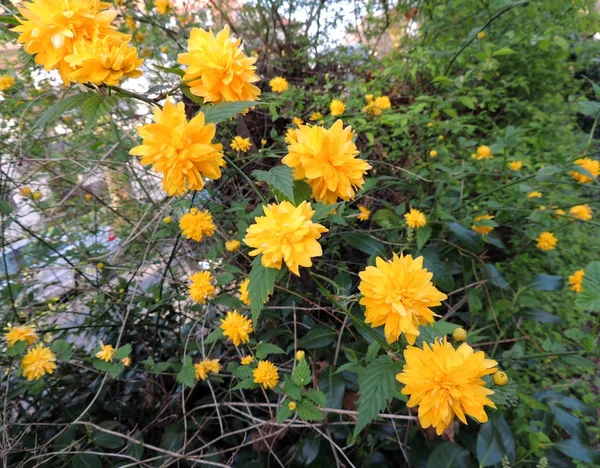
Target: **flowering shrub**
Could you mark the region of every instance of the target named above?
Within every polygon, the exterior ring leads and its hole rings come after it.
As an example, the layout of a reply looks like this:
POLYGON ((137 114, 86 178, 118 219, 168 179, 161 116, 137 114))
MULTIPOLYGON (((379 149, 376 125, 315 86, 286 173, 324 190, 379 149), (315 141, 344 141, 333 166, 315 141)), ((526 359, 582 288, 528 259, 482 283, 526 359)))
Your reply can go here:
POLYGON ((358 4, 346 40, 356 47, 335 45, 344 18, 340 2, 274 3, 247 2, 230 15, 216 4, 175 1, 30 0, 0 15, 2 37, 19 55, 0 75, 2 110, 2 252, 0 294, 4 332, 1 344, 4 465, 51 464, 76 466, 272 466, 598 466, 597 314, 600 310, 600 273, 598 224, 600 76, 590 65, 600 48, 593 38, 600 25, 591 0, 525 2, 432 1, 415 5, 358 4))

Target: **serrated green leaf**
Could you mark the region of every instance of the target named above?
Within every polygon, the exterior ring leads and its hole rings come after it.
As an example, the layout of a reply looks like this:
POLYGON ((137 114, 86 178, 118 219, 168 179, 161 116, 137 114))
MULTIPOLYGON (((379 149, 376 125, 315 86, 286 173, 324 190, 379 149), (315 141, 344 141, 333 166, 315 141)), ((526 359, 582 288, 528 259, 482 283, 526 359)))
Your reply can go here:
POLYGON ((251 376, 253 372, 253 368, 249 365, 241 365, 236 368, 232 373, 234 376, 241 379, 245 379, 251 376))
POLYGON ((312 192, 312 188, 304 181, 298 180, 294 182, 294 200, 297 207, 301 202, 309 200, 311 196, 312 192))
POLYGON ((251 307, 254 329, 256 329, 260 314, 269 295, 273 293, 275 283, 279 275, 279 270, 271 268, 265 268, 261 263, 261 259, 262 255, 258 255, 252 262, 252 268, 249 275, 249 283, 248 290, 251 307))
POLYGON ((318 390, 314 389, 309 389, 306 395, 307 398, 317 405, 321 406, 325 406, 327 402, 327 398, 325 394, 322 392, 318 390))
POLYGON ((94 359, 93 363, 93 367, 100 371, 109 373, 110 377, 116 378, 121 373, 125 366, 119 362, 108 362, 98 359, 94 359))
POLYGON ((508 55, 516 53, 514 50, 508 47, 504 47, 502 48, 497 50, 491 55, 495 56, 499 56, 508 55))
POLYGON ((559 173, 564 169, 559 166, 553 165, 549 165, 539 169, 536 173, 536 177, 535 175, 536 180, 541 181, 545 180, 554 175, 559 173))
POLYGON ((114 356, 115 360, 120 360, 126 357, 129 357, 132 350, 132 348, 130 344, 124 344, 126 345, 120 347, 115 351, 115 355, 114 356))
POLYGON ((596 311, 596 312, 600 311, 600 262, 594 261, 587 265, 587 266, 584 270, 584 274, 582 283, 583 291, 577 293, 575 303, 579 307, 588 310, 596 311))
POLYGON ((19 355, 24 352, 28 344, 27 341, 17 341, 12 347, 8 347, 5 353, 6 357, 14 357, 19 355))
POLYGON ((176 380, 183 385, 192 388, 195 383, 195 369, 192 360, 190 356, 185 356, 184 363, 177 375, 176 380))
POLYGON ((298 361, 297 365, 292 374, 292 380, 296 385, 300 386, 304 386, 308 385, 311 381, 311 370, 309 365, 306 359, 301 359, 303 360, 298 361))
POLYGON ((62 361, 67 361, 71 359, 73 353, 72 350, 71 345, 64 340, 55 340, 52 345, 51 349, 58 359, 62 361))
POLYGON ((276 418, 276 423, 281 424, 293 414, 293 411, 289 409, 288 405, 289 401, 285 400, 280 407, 277 413, 276 418))
POLYGON ((291 380, 287 380, 284 384, 283 389, 284 394, 288 395, 291 399, 296 400, 300 400, 302 397, 302 388, 291 380))
POLYGON ((66 111, 80 107, 85 101, 92 97, 97 96, 97 94, 91 92, 76 95, 61 99, 55 104, 44 112, 38 120, 33 124, 33 129, 45 126, 48 123, 56 117, 63 114, 66 111))
POLYGON ((368 364, 364 373, 359 378, 359 386, 358 413, 357 422, 354 432, 354 437, 358 436, 365 426, 377 418, 378 414, 383 410, 399 389, 399 384, 396 379, 396 374, 401 373, 401 364, 392 360, 390 356, 386 354, 378 357, 368 364))
POLYGON ((473 98, 469 96, 460 96, 456 98, 459 102, 468 108, 472 110, 476 109, 475 108, 475 102, 473 98))
POLYGON ((224 337, 223 333, 223 329, 219 327, 211 332, 204 340, 205 345, 206 344, 211 344, 215 342, 216 342, 224 337))
POLYGON ((236 102, 226 102, 210 105, 206 105, 202 107, 202 111, 204 114, 206 123, 218 123, 223 122, 231 118, 249 108, 259 105, 260 103, 256 101, 238 101, 236 102))
POLYGON ((278 346, 268 343, 260 342, 256 349, 256 356, 258 359, 262 359, 266 358, 269 354, 285 354, 285 351, 278 346))
POLYGON ((365 356, 365 361, 368 363, 372 361, 375 358, 379 352, 381 348, 381 346, 378 342, 374 341, 368 347, 367 352, 365 356))
POLYGON ((299 402, 296 410, 299 418, 307 422, 324 420, 324 415, 317 407, 314 403, 307 399, 304 399, 300 402, 299 402))
POLYGON ((417 230, 417 249, 419 252, 430 238, 432 233, 432 229, 431 225, 427 225, 423 227, 418 229, 417 230))
POLYGON ((93 94, 81 104, 82 113, 86 122, 86 126, 84 131, 90 130, 98 121, 102 117, 110 111, 118 102, 118 97, 115 95, 101 95, 93 94))
POLYGON ((271 168, 269 171, 257 170, 253 171, 252 174, 257 180, 266 182, 270 186, 282 193, 288 200, 293 201, 294 199, 294 183, 293 170, 290 166, 282 165, 271 168))
POLYGON ((246 389, 248 390, 255 389, 259 387, 259 385, 254 382, 254 377, 250 377, 243 380, 236 385, 232 390, 236 391, 237 390, 242 390, 246 389))

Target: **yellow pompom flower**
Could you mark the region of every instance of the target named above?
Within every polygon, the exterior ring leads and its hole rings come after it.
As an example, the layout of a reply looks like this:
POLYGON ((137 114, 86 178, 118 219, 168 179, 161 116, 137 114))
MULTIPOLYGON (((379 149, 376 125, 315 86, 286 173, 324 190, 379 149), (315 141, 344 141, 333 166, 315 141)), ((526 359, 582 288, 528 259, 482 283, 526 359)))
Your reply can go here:
POLYGON ((388 96, 382 96, 375 99, 375 104, 379 109, 383 110, 391 108, 391 102, 388 96))
POLYGON ((302 119, 298 117, 293 117, 292 122, 292 123, 298 127, 304 123, 302 119))
POLYGON ((204 360, 194 365, 195 371, 195 376, 196 380, 206 380, 209 373, 218 374, 220 371, 221 367, 218 359, 214 359, 210 360, 204 360))
POLYGON ((249 252, 250 257, 262 254, 261 262, 264 267, 280 269, 284 261, 290 271, 299 276, 299 267, 312 267, 311 257, 322 256, 322 249, 318 241, 322 233, 329 232, 325 227, 311 220, 315 212, 306 200, 296 207, 288 201, 283 201, 278 204, 271 204, 263 207, 265 215, 254 218, 256 222, 247 229, 244 241, 248 246, 256 249, 249 252))
POLYGON ((46 374, 52 374, 56 368, 56 358, 50 349, 39 344, 38 346, 29 350, 21 362, 22 373, 29 381, 39 379, 46 374))
POLYGON ((101 351, 98 351, 95 355, 96 358, 107 362, 111 362, 114 358, 115 350, 113 346, 109 344, 105 345, 101 340, 100 343, 101 351))
POLYGON ((375 101, 371 100, 372 101, 368 101, 367 105, 363 107, 362 111, 370 115, 380 115, 381 113, 381 109, 376 105, 375 101))
POLYGON ((138 53, 136 47, 130 47, 128 43, 129 37, 124 40, 111 36, 100 38, 96 36, 92 41, 82 40, 74 42, 72 54, 67 55, 64 59, 74 70, 70 75, 70 80, 81 83, 92 83, 98 85, 103 83, 109 86, 117 86, 123 78, 136 78, 142 76, 143 72, 138 68, 143 64, 143 59, 138 58, 138 53))
POLYGON ((340 100, 335 99, 331 101, 330 106, 330 112, 332 116, 341 116, 345 111, 346 107, 344 103, 340 100))
POLYGON ((188 239, 192 239, 198 242, 202 241, 205 236, 209 237, 213 235, 216 229, 215 225, 214 225, 212 216, 208 210, 201 211, 196 208, 191 208, 191 210, 180 218, 179 225, 184 236, 188 239))
POLYGON ((319 126, 301 126, 295 130, 295 140, 288 145, 288 154, 282 159, 283 163, 294 169, 294 177, 299 180, 305 179, 312 189, 312 195, 316 200, 326 204, 335 203, 339 198, 348 201, 354 198, 356 190, 362 188, 365 174, 371 167, 368 163, 358 157, 359 152, 353 140, 354 133, 349 126, 344 129, 342 120, 337 120, 330 129, 319 126))
POLYGON ((524 165, 522 161, 513 161, 509 162, 509 168, 514 171, 518 171, 517 172, 521 170, 523 166, 524 165))
POLYGON ((73 53, 74 49, 74 42, 82 40, 90 41, 95 37, 111 36, 125 40, 127 36, 117 31, 111 23, 117 15, 117 10, 108 10, 110 4, 96 0, 35 0, 24 3, 18 10, 23 18, 17 17, 20 24, 12 30, 19 33, 18 42, 23 44, 23 48, 28 54, 35 55, 35 60, 37 64, 43 65, 46 70, 57 69, 66 85, 70 83, 71 66, 65 61, 65 57, 73 53))
MULTIPOLYGON (((600 174, 600 161, 596 160, 587 157, 585 158, 576 159, 575 164, 581 167, 586 170, 595 178, 600 174)), ((576 171, 570 171, 570 175, 581 184, 590 183, 594 180, 587 175, 580 173, 576 171)))
POLYGON ((571 286, 571 290, 572 290, 579 293, 583 291, 583 286, 582 284, 585 271, 582 269, 575 271, 572 275, 569 276, 568 281, 571 286))
POLYGON ((240 136, 235 136, 233 140, 231 142, 231 148, 236 151, 242 152, 246 152, 251 148, 252 144, 249 138, 245 138, 240 136))
POLYGON ((15 78, 9 75, 0 75, 0 91, 8 90, 9 89, 14 86, 15 82, 15 78))
POLYGON ((215 287, 212 283, 213 277, 211 273, 207 271, 201 271, 190 276, 191 286, 190 284, 189 291, 190 297, 195 301, 201 304, 205 304, 207 300, 211 298, 215 292, 215 287))
POLYGON ((241 244, 239 240, 233 239, 234 240, 227 241, 225 244, 226 250, 230 252, 234 252, 238 250, 241 244))
POLYGON ((436 150, 431 150, 429 154, 430 156, 430 157, 434 158, 438 156, 438 151, 436 150))
POLYGON ((281 93, 287 90, 289 86, 289 85, 286 79, 282 77, 278 76, 270 80, 269 85, 270 86, 272 91, 277 93, 281 93))
POLYGON ((427 225, 427 220, 425 214, 418 209, 412 208, 409 212, 404 214, 404 217, 409 228, 414 229, 418 229, 427 225))
POLYGON ((220 168, 226 164, 223 159, 222 144, 212 144, 216 131, 216 127, 214 123, 205 124, 204 114, 200 111, 188 124, 183 103, 173 104, 168 98, 163 109, 154 108, 154 123, 141 126, 137 130, 139 136, 143 138, 143 143, 129 151, 132 155, 141 157, 141 164, 146 165, 151 164, 156 172, 163 174, 163 189, 170 195, 182 195, 188 190, 202 190, 204 186, 203 177, 214 180, 222 177, 220 168))
POLYGON ((168 12, 167 11, 173 8, 173 3, 169 0, 155 0, 155 5, 156 9, 159 14, 164 15, 168 12))
POLYGON ((358 205, 359 214, 357 215, 357 219, 361 221, 366 221, 370 218, 371 212, 367 207, 363 205, 358 205))
POLYGON ((571 207, 569 211, 569 215, 583 221, 588 221, 592 219, 593 210, 586 204, 582 205, 578 205, 571 207))
POLYGON ((235 310, 227 313, 226 317, 220 320, 222 325, 220 327, 223 331, 223 335, 233 342, 234 346, 238 346, 242 343, 246 343, 250 340, 249 336, 253 331, 252 320, 246 317, 235 310))
POLYGON ((398 340, 401 333, 404 333, 409 343, 414 344, 416 337, 420 334, 418 326, 432 324, 436 315, 429 308, 441 305, 441 301, 447 299, 447 295, 436 289, 432 282, 433 274, 423 267, 423 257, 419 257, 413 260, 411 255, 399 256, 394 253, 392 261, 388 262, 378 256, 376 260, 376 266, 369 266, 359 274, 360 280, 359 289, 363 296, 359 303, 365 306, 365 322, 374 327, 385 325, 384 331, 387 342, 392 343, 398 340))
POLYGON ((411 408, 417 406, 419 420, 424 429, 433 426, 440 436, 457 415, 462 424, 467 424, 467 415, 484 424, 488 419, 484 406, 495 408, 495 404, 487 397, 495 392, 485 387, 485 382, 482 377, 496 372, 497 362, 486 358, 483 351, 476 352, 465 342, 456 349, 444 339, 429 345, 423 342, 423 349, 413 346, 407 347, 404 352, 406 362, 401 373, 396 375, 396 379, 405 385, 401 393, 410 396, 407 406, 411 408))
POLYGON ((241 362, 242 365, 248 365, 254 362, 254 357, 250 355, 242 358, 240 362, 241 362))
POLYGON ((477 148, 476 156, 475 159, 479 160, 488 159, 492 159, 493 157, 490 147, 485 145, 482 145, 477 148))
POLYGON ((10 327, 8 331, 5 335, 5 338, 7 342, 7 346, 10 348, 20 341, 26 341, 30 345, 34 344, 38 340, 38 336, 35 332, 32 327, 28 326, 17 326, 15 327, 10 327))
POLYGON ((178 59, 179 63, 187 66, 183 80, 192 80, 189 84, 191 93, 204 99, 204 103, 213 102, 252 101, 257 100, 261 90, 253 84, 261 80, 255 73, 255 66, 256 58, 247 56, 242 52, 241 39, 234 39, 230 34, 230 26, 226 26, 218 34, 198 28, 193 28, 190 34, 187 53, 179 54, 178 59))
POLYGON ((319 112, 314 112, 310 114, 309 119, 309 120, 314 121, 322 120, 323 119, 323 115, 319 112))
POLYGON ((536 246, 540 249, 544 251, 554 250, 558 241, 554 234, 550 232, 543 232, 536 238, 537 242, 536 246))
POLYGON ((535 198, 540 198, 544 195, 541 192, 537 191, 531 191, 533 192, 529 192, 527 196, 528 199, 535 198))
POLYGON ((477 223, 483 220, 493 220, 495 217, 488 214, 478 216, 474 218, 474 224, 471 226, 472 230, 481 235, 486 235, 493 231, 494 227, 490 226, 478 225, 477 223))
POLYGON ((239 288, 240 298, 240 299, 244 304, 249 306, 250 304, 248 289, 249 283, 250 282, 249 278, 246 278, 241 284, 239 288))
POLYGON ((270 388, 274 388, 277 384, 279 380, 279 374, 276 366, 269 361, 263 361, 265 360, 259 362, 257 368, 253 370, 254 383, 260 384, 266 389, 270 388))

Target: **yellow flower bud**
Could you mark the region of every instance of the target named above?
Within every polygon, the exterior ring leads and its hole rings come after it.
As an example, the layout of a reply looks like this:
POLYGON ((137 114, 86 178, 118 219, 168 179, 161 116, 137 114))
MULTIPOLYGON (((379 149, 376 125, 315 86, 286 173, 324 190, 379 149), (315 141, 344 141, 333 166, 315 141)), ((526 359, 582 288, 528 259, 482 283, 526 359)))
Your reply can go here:
POLYGON ((167 52, 168 54, 169 48, 166 46, 164 46, 161 48, 161 52, 166 54, 167 52))
POLYGON ((428 122, 427 125, 428 128, 432 128, 434 126, 433 122, 428 122))
POLYGON ((121 360, 121 361, 124 366, 127 367, 131 364, 131 359, 128 357, 126 357, 121 360))
POLYGON ((33 194, 33 198, 34 200, 38 200, 42 197, 42 193, 39 191, 35 191, 33 194))
POLYGON ((508 382, 509 379, 506 373, 501 371, 498 371, 494 374, 493 379, 494 383, 499 386, 505 386, 508 382))
POLYGON ((477 35, 477 38, 481 40, 484 39, 485 35, 485 32, 484 31, 480 31, 477 35))
POLYGON ((438 138, 439 141, 442 141, 446 138, 442 135, 439 135, 438 138))
POLYGON ((168 216, 162 219, 162 221, 166 224, 170 224, 172 221, 172 217, 170 216, 168 216))
POLYGON ((300 361, 301 360, 305 358, 305 352, 302 350, 298 350, 296 354, 296 360, 300 361))
POLYGON ((430 153, 430 157, 434 158, 435 157, 439 154, 438 153, 436 150, 431 150, 430 153))
POLYGON ((104 266, 104 264, 100 262, 99 263, 98 262, 96 266, 98 269, 102 269, 104 266))
POLYGON ((291 401, 290 403, 289 401, 288 408, 289 410, 294 411, 297 407, 297 406, 296 402, 291 401))
POLYGON ((465 341, 467 338, 467 331, 462 328, 457 328, 453 331, 452 335, 455 341, 465 341))
POLYGON ((92 199, 92 195, 90 193, 86 193, 85 196, 86 200, 88 200, 88 201, 92 199))

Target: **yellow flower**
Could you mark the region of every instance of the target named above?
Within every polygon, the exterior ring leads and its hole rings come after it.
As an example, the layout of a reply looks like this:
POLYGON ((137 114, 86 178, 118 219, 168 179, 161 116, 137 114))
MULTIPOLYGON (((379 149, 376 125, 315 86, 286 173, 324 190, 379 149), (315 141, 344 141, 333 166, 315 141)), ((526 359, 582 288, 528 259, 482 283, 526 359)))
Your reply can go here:
POLYGON ((111 362, 114 358, 115 350, 113 346, 109 344, 105 345, 101 340, 100 343, 101 351, 100 351, 95 354, 95 358, 103 360, 107 362, 111 362))
POLYGON ((293 124, 299 127, 299 126, 303 124, 303 120, 298 117, 294 117, 292 120, 293 124))
POLYGON ((583 269, 580 269, 575 272, 571 275, 569 276, 568 281, 571 286, 571 290, 572 290, 579 293, 583 291, 582 280, 583 282, 584 273, 585 273, 583 269))
POLYGON ((346 107, 344 103, 340 100, 335 99, 331 101, 330 106, 330 112, 332 116, 341 116, 345 111, 346 107))
POLYGON ((26 341, 30 345, 34 344, 38 340, 38 336, 35 332, 32 327, 28 326, 18 326, 14 327, 10 327, 8 332, 4 335, 7 342, 9 348, 13 346, 20 341, 26 341))
POLYGON ((9 89, 14 86, 15 82, 15 78, 11 76, 7 75, 0 75, 0 91, 3 91, 9 89))
POLYGON ((432 122, 428 122, 427 125, 428 128, 432 128, 434 125, 434 123, 432 122))
POLYGON ((172 218, 171 216, 167 216, 162 219, 162 221, 166 224, 170 224, 172 222, 172 218))
POLYGON ((485 33, 484 31, 480 31, 477 35, 477 38, 481 40, 485 38, 485 33))
POLYGON ((475 223, 471 226, 472 230, 481 235, 486 235, 493 231, 494 227, 482 225, 480 227, 477 223, 482 220, 491 220, 495 217, 488 214, 487 214, 479 216, 475 217, 474 222, 475 223))
POLYGON ((166 54, 170 51, 169 50, 168 46, 164 46, 160 48, 162 53, 166 54))
POLYGON ((344 129, 342 120, 337 120, 330 129, 319 126, 300 126, 295 132, 295 140, 288 145, 288 154, 282 159, 283 163, 294 169, 294 177, 299 180, 306 179, 312 190, 312 195, 316 200, 326 204, 335 203, 339 198, 348 201, 354 198, 355 191, 363 187, 365 174, 371 167, 368 163, 358 157, 358 150, 353 140, 354 133, 349 126, 344 129))
POLYGON ((442 141, 446 138, 442 135, 439 135, 438 138, 439 141, 442 141))
POLYGON ((270 80, 269 85, 270 86, 272 91, 277 93, 281 93, 287 90, 289 86, 289 85, 286 79, 282 77, 278 76, 270 80))
POLYGON ((554 211, 555 215, 553 217, 557 219, 558 219, 562 216, 566 214, 566 212, 564 210, 560 209, 555 209, 554 211))
POLYGON ((231 142, 231 148, 236 151, 242 152, 246 152, 251 148, 252 144, 249 138, 244 138, 240 136, 235 136, 233 140, 231 142))
POLYGON ((543 232, 536 238, 537 242, 536 246, 543 251, 554 250, 558 240, 553 233, 549 232, 543 232))
POLYGON ((26 197, 30 197, 32 193, 32 191, 30 187, 25 186, 20 189, 20 192, 21 196, 26 197))
POLYGON ((240 362, 241 362, 242 365, 248 365, 254 362, 254 357, 250 355, 243 357, 240 362))
POLYGON ((264 267, 280 269, 284 261, 290 271, 299 276, 299 266, 308 267, 312 266, 311 257, 322 256, 322 250, 318 240, 322 233, 329 232, 325 227, 317 223, 312 222, 311 219, 315 212, 306 200, 296 207, 286 200, 278 204, 271 204, 263 207, 265 216, 255 217, 255 223, 247 229, 244 241, 248 246, 256 249, 249 252, 250 257, 262 254, 261 262, 264 267))
POLYGON ((489 147, 490 146, 482 145, 477 148, 476 156, 475 159, 480 160, 487 159, 491 159, 494 157, 493 156, 489 147))
POLYGON ((506 373, 501 371, 497 371, 493 376, 493 380, 496 385, 501 386, 505 386, 508 382, 508 377, 506 373))
POLYGON ((372 102, 374 99, 374 95, 372 94, 369 94, 365 95, 365 100, 368 102, 372 102))
POLYGON ((29 381, 40 379, 45 374, 52 374, 56 368, 56 358, 50 349, 39 344, 37 347, 29 350, 21 362, 22 373, 29 381))
POLYGON ((418 209, 412 208, 409 212, 404 214, 404 217, 406 221, 408 226, 412 229, 418 229, 427 225, 427 220, 425 214, 418 209))
POLYGON ((528 193, 527 197, 528 199, 535 198, 540 198, 544 195, 541 192, 537 191, 533 191, 529 193, 528 193))
POLYGON ((86 193, 85 196, 86 200, 90 201, 92 198, 92 194, 88 193, 86 193))
POLYGON ((358 205, 359 214, 357 215, 357 219, 361 221, 366 221, 370 218, 371 212, 367 207, 363 205, 358 205))
POLYGON ((436 150, 431 150, 430 153, 430 157, 435 158, 433 157, 437 157, 438 153, 436 150))
POLYGON ((263 138, 262 140, 261 138, 261 146, 263 147, 267 144, 267 140, 263 138))
POLYGON ((319 112, 314 112, 310 114, 309 119, 309 120, 313 121, 317 121, 323 119, 323 115, 319 112))
POLYGON ((379 109, 383 110, 391 108, 391 103, 389 97, 385 96, 382 96, 375 99, 375 104, 379 109))
POLYGON ((296 360, 299 361, 304 359, 305 357, 305 351, 301 350, 298 350, 296 353, 296 360))
POLYGON ((104 268, 104 264, 102 262, 98 262, 100 263, 97 263, 96 267, 99 269, 103 269, 104 268))
POLYGON ((240 300, 246 305, 250 305, 250 302, 248 294, 248 288, 250 280, 247 277, 241 284, 239 290, 240 296, 240 300))
POLYGON ((168 10, 172 9, 173 7, 173 3, 169 0, 155 0, 155 6, 158 13, 162 15, 166 14, 168 10))
POLYGON ((569 211, 569 215, 583 221, 588 221, 592 219, 593 210, 586 204, 583 205, 578 205, 571 207, 569 211))
POLYGON ((194 365, 195 371, 195 376, 196 380, 206 380, 209 373, 218 374, 221 368, 220 364, 218 359, 211 360, 204 360, 194 365))
POLYGON ((143 48, 142 51, 142 55, 147 58, 152 56, 152 49, 148 48, 143 48))
POLYGON ((242 343, 247 343, 249 340, 249 334, 253 332, 252 320, 234 310, 227 313, 226 317, 220 320, 222 325, 220 327, 223 331, 223 335, 233 342, 234 346, 238 346, 242 343))
POLYGON ((467 337, 467 331, 462 328, 457 328, 453 331, 452 335, 455 341, 466 341, 467 337))
POLYGON ((377 106, 375 101, 371 100, 372 101, 368 101, 367 105, 363 107, 362 111, 370 115, 380 115, 381 113, 381 109, 377 106))
POLYGON ((129 367, 131 364, 131 359, 129 357, 125 357, 121 359, 121 363, 126 367, 129 367))
POLYGON ((227 241, 225 245, 227 251, 232 252, 234 252, 238 250, 241 244, 239 240, 234 239, 234 240, 227 241))
POLYGON ((268 361, 260 361, 256 369, 253 370, 254 382, 258 384, 262 384, 265 389, 274 388, 277 384, 279 380, 279 376, 277 368, 275 365, 268 361))
POLYGON ((190 297, 195 301, 201 304, 205 304, 207 300, 211 298, 215 291, 215 287, 211 283, 213 278, 210 272, 206 271, 201 271, 190 276, 190 280, 192 283, 189 288, 190 297))
POLYGON ((42 195, 42 193, 38 190, 33 193, 32 197, 34 200, 38 200, 41 199, 42 195))
POLYGON ((141 126, 137 129, 139 136, 143 138, 143 144, 135 147, 129 153, 141 157, 141 163, 145 165, 152 164, 154 170, 163 175, 163 189, 170 195, 182 195, 188 190, 201 190, 204 186, 203 177, 214 180, 221 177, 220 167, 225 165, 223 158, 222 145, 212 143, 217 128, 214 123, 205 124, 204 114, 200 112, 188 123, 183 102, 174 105, 168 98, 162 111, 157 106, 154 110, 154 123, 141 126))
POLYGON ((188 239, 192 239, 198 242, 202 241, 205 236, 209 237, 213 235, 216 229, 215 225, 214 225, 212 216, 208 210, 201 211, 196 208, 191 208, 191 210, 180 218, 179 225, 184 236, 188 239))
POLYGON ((24 50, 31 55, 36 55, 35 61, 47 70, 57 69, 66 85, 70 82, 69 76, 72 70, 71 66, 65 61, 65 57, 73 53, 75 41, 90 41, 95 37, 112 36, 124 40, 127 36, 117 31, 111 24, 117 14, 117 10, 109 10, 109 3, 92 0, 36 0, 26 3, 18 9, 24 19, 16 17, 21 24, 12 30, 21 33, 17 41, 23 44, 24 50))
POLYGON ((365 306, 365 322, 374 327, 385 325, 384 333, 388 344, 397 341, 401 333, 404 333, 409 343, 414 344, 416 337, 420 334, 418 326, 433 323, 435 314, 429 308, 439 306, 448 296, 435 288, 431 281, 433 274, 423 267, 423 257, 419 257, 413 260, 411 255, 399 256, 394 253, 392 262, 387 262, 379 256, 376 260, 376 266, 369 266, 359 274, 360 280, 359 289, 363 296, 359 303, 365 306))
POLYGON ((397 374, 396 379, 405 385, 401 393, 410 396, 407 406, 412 408, 418 405, 418 415, 421 425, 425 428, 433 426, 439 436, 451 423, 456 415, 462 423, 467 424, 466 414, 484 424, 488 419, 484 406, 495 408, 495 404, 487 397, 495 392, 486 388, 482 377, 496 372, 497 361, 486 359, 483 351, 475 352, 466 342, 455 350, 445 339, 429 345, 423 342, 423 349, 412 346, 407 347, 404 352, 406 363, 401 374, 397 374))
POLYGON ((288 408, 291 412, 292 411, 296 410, 297 406, 296 402, 290 401, 288 404, 288 408))
POLYGON ((205 103, 211 102, 216 103, 226 101, 252 101, 257 100, 261 90, 253 84, 261 80, 255 73, 255 66, 256 58, 247 56, 242 52, 241 39, 234 39, 230 34, 230 26, 226 27, 216 35, 212 31, 206 31, 199 28, 193 28, 190 34, 187 53, 179 54, 178 59, 179 63, 187 66, 183 80, 194 80, 189 83, 191 94, 202 97, 205 103))
POLYGON ((127 28, 132 31, 134 31, 136 28, 136 23, 134 19, 130 16, 127 16, 125 20, 127 28))
MULTIPOLYGON (((600 161, 591 159, 592 158, 584 158, 576 159, 575 164, 581 167, 586 170, 595 178, 600 174, 600 161)), ((570 171, 570 175, 581 184, 590 183, 594 180, 588 176, 575 171, 570 171)))
POLYGON ((523 162, 521 161, 512 161, 510 162, 509 163, 509 168, 514 171, 519 171, 521 170, 523 166, 523 162))

